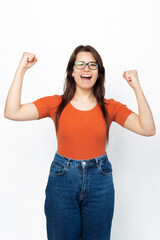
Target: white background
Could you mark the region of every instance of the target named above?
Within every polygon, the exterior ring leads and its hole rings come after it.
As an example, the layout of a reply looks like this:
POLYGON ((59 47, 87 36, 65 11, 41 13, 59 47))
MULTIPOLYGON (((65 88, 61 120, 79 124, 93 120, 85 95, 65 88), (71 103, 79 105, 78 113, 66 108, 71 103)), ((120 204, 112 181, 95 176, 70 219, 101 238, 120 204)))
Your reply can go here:
POLYGON ((160 149, 159 124, 160 84, 159 67, 160 59, 160 6, 158 0, 138 0, 96 1, 92 0, 70 1, 6 0, 0 3, 0 103, 0 195, 0 238, 4 240, 36 240, 47 239, 46 232, 46 223, 44 211, 45 189, 49 172, 49 168, 57 147, 57 143, 54 124, 50 118, 31 121, 13 121, 5 119, 3 115, 6 97, 14 77, 18 65, 24 51, 35 53, 39 61, 25 73, 22 91, 21 103, 31 102, 41 97, 57 94, 62 94, 66 68, 70 55, 79 44, 91 45, 97 49, 101 56, 106 70, 105 97, 114 99, 126 104, 129 108, 138 113, 138 107, 135 93, 122 76, 124 71, 137 69, 140 83, 153 114, 156 126, 156 135, 149 137, 139 135, 128 130, 113 122, 110 129, 110 142, 106 149, 112 166, 116 193, 115 209, 112 227, 112 240, 160 240, 160 149))

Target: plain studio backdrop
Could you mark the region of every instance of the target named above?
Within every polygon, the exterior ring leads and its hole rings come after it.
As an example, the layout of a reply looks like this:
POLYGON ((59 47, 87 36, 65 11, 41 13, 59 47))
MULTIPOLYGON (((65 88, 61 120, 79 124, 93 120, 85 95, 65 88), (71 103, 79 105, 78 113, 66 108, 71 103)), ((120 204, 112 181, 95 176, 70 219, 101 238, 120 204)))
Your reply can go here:
POLYGON ((0 147, 0 225, 0 238, 4 240, 42 240, 47 239, 46 230, 46 221, 44 211, 45 191, 51 163, 57 147, 57 143, 54 122, 49 118, 31 121, 12 121, 4 118, 4 108, 7 95, 23 52, 30 52, 35 54, 39 61, 25 73, 22 89, 21 104, 31 102, 41 97, 57 94, 62 94, 67 64, 71 53, 79 44, 90 45, 96 48, 102 57, 106 72, 105 93, 105 98, 112 98, 125 104, 138 114, 138 107, 136 97, 133 90, 122 76, 124 71, 137 69, 140 83, 152 111, 156 126, 156 135, 149 137, 139 135, 128 130, 113 121, 110 130, 110 142, 106 149, 109 158, 112 164, 115 189, 115 208, 111 236, 111 240, 160 240, 160 144, 159 129, 160 78, 159 74, 160 52, 160 6, 158 0, 149 0, 93 1, 39 1, 6 0, 0 3, 0 30, 1 34, 0 43, 0 147))

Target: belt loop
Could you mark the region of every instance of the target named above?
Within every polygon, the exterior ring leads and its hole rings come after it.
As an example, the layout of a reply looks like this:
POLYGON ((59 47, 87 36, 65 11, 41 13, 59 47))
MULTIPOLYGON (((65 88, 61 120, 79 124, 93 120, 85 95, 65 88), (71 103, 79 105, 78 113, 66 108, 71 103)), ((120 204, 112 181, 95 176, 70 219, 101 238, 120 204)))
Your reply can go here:
POLYGON ((97 165, 99 165, 99 162, 97 158, 95 158, 96 164, 97 165))
POLYGON ((70 158, 66 158, 68 159, 66 166, 68 169, 70 162, 70 158))

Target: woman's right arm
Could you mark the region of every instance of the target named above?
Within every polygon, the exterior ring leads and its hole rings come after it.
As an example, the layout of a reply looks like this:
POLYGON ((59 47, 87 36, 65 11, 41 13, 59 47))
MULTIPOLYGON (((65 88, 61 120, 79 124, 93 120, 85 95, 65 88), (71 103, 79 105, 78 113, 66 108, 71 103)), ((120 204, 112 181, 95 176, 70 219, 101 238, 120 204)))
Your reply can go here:
POLYGON ((25 52, 24 52, 18 67, 15 74, 13 81, 8 93, 5 106, 4 113, 4 117, 8 119, 18 121, 35 120, 39 118, 38 112, 36 107, 33 103, 21 104, 21 96, 22 84, 24 76, 25 73, 27 69, 33 66, 37 61, 37 59, 35 55, 31 53, 25 52))

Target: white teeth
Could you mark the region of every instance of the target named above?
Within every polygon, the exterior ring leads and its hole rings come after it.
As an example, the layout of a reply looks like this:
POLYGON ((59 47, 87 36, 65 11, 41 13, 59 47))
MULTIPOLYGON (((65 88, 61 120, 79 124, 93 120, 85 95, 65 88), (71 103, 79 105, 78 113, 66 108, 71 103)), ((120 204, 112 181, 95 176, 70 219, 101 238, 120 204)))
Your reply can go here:
POLYGON ((81 77, 92 77, 89 75, 81 75, 81 77))

